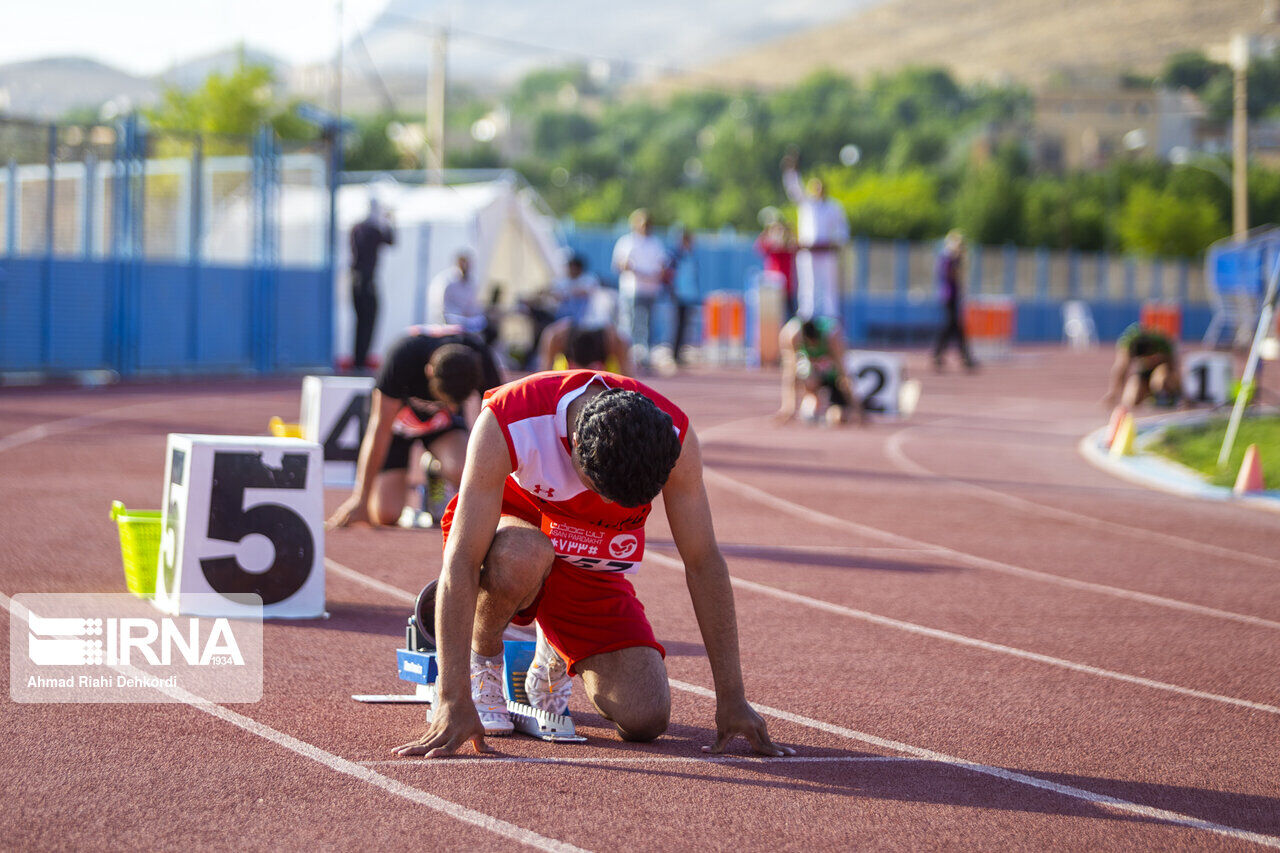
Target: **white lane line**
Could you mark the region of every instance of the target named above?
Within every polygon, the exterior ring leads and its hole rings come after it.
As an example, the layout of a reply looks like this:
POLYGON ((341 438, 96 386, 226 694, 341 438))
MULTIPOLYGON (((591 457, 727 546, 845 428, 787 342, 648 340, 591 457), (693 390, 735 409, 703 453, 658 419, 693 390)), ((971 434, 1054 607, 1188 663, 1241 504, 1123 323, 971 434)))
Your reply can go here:
POLYGON ((417 595, 352 569, 326 556, 324 562, 327 571, 387 595, 411 606, 416 605, 417 595))
MULTIPOLYGON (((1076 662, 876 614, 832 603, 735 577, 730 577, 731 584, 736 587, 835 614, 936 639, 1037 662, 1065 669, 1182 695, 1279 715, 1280 707, 1194 689, 1076 662)), ((646 556, 670 568, 683 571, 683 563, 666 555, 650 551, 646 556)))
POLYGON ((1079 589, 1132 601, 1270 629, 1280 629, 1280 622, 1256 616, 1229 611, 1118 587, 1075 579, 1005 563, 894 533, 868 525, 824 513, 819 510, 794 503, 726 475, 709 467, 704 467, 704 478, 801 520, 844 531, 849 531, 902 547, 929 548, 944 554, 953 561, 974 568, 1002 573, 1075 589, 1079 589))
POLYGON ((905 438, 916 427, 911 427, 891 435, 885 446, 886 454, 898 467, 911 473, 944 481, 957 490, 968 492, 1015 509, 1097 530, 1105 531, 1163 544, 1173 543, 1182 548, 1220 558, 1249 563, 1271 569, 1280 568, 1280 561, 1251 553, 1239 551, 1174 535, 1112 522, 1018 497, 1001 491, 939 473, 923 466, 908 457, 902 447, 905 438))
MULTIPOLYGON (((542 835, 418 789, 359 764, 338 756, 180 688, 163 686, 158 689, 185 704, 280 746, 300 756, 316 762, 334 771, 357 779, 399 797, 500 836, 538 849, 563 853, 579 853, 580 848, 542 835)), ((26 620, 27 610, 0 592, 0 604, 16 618, 26 620)), ((115 667, 127 674, 142 675, 131 667, 115 667)))
MULTIPOLYGON (((1188 828, 1204 830, 1280 849, 1280 838, 1264 835, 1170 811, 1150 807, 1071 786, 1063 785, 1006 769, 969 761, 931 750, 861 732, 771 707, 752 703, 759 713, 805 727, 872 745, 879 748, 900 752, 925 760, 938 762, 1016 783, 1052 792, 1072 798, 1188 828)), ((684 692, 715 700, 715 693, 707 688, 669 678, 671 686, 684 692)), ((734 584, 787 597, 792 594, 737 579, 731 579, 734 584)), ((669 557, 649 551, 648 557, 683 570, 683 564, 669 557)), ((839 612, 850 609, 814 600, 809 600, 839 612)), ((934 631, 902 622, 925 633, 934 631)), ((975 644, 995 646, 974 640, 975 644)), ((1280 708, 1272 708, 1272 712, 1280 712, 1280 708)), ((484 757, 475 760, 491 760, 484 757)))
MULTIPOLYGON (((1280 849, 1280 838, 1209 821, 1180 813, 1152 807, 1072 786, 1056 783, 1033 776, 999 767, 966 761, 954 756, 861 732, 752 702, 753 707, 761 714, 871 745, 883 749, 901 752, 919 759, 940 763, 1022 785, 1040 789, 1127 814, 1139 816, 1177 826, 1204 831, 1280 849)), ((706 688, 672 679, 671 685, 687 692, 714 700, 715 692, 706 688)))
POLYGON ((918 762, 918 758, 901 756, 793 756, 771 757, 740 755, 677 756, 591 757, 531 757, 494 755, 470 757, 451 757, 445 760, 433 759, 394 759, 357 762, 363 766, 394 766, 404 768, 446 769, 453 766, 500 764, 545 764, 587 767, 594 765, 698 764, 729 765, 818 764, 895 763, 918 762))

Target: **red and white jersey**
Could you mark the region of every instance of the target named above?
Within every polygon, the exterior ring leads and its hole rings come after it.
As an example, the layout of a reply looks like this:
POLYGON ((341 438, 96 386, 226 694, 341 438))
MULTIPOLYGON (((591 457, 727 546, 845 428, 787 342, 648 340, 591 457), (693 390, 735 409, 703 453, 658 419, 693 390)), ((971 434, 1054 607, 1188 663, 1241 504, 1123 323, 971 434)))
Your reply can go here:
POLYGON ((513 470, 507 481, 506 499, 523 499, 542 516, 542 529, 550 538, 557 556, 580 568, 616 572, 635 572, 644 552, 644 524, 653 506, 626 507, 606 501, 584 485, 574 468, 570 454, 567 407, 594 383, 642 393, 670 416, 681 443, 688 431, 688 417, 669 400, 641 383, 627 377, 599 371, 579 370, 539 373, 486 392, 483 404, 494 414, 506 441, 513 470))

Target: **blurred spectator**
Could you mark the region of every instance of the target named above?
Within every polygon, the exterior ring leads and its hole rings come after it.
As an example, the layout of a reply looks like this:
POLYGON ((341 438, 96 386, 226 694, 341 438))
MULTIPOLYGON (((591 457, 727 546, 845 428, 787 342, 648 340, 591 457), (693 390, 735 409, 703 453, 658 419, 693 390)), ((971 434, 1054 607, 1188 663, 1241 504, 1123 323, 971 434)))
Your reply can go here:
POLYGON ((942 370, 943 356, 951 341, 955 341, 958 350, 967 369, 974 370, 977 366, 968 349, 962 318, 962 299, 963 291, 962 276, 965 248, 963 236, 959 230, 953 230, 947 234, 937 262, 936 273, 938 292, 943 316, 933 354, 935 369, 942 370))
POLYGON ((679 242, 669 255, 665 277, 675 305, 676 312, 672 351, 678 361, 683 361, 689 326, 697 321, 702 303, 697 261, 693 253, 693 233, 687 229, 681 229, 679 242))
POLYGON ((370 198, 368 216, 351 228, 349 239, 351 257, 350 278, 355 319, 355 335, 353 347, 353 366, 357 371, 365 368, 378 310, 378 296, 375 278, 380 248, 384 245, 393 245, 395 241, 393 222, 389 211, 384 215, 376 199, 370 198))
POLYGON ((649 352, 653 345, 652 334, 653 330, 652 315, 654 304, 661 290, 661 278, 667 264, 667 252, 662 242, 651 233, 651 218, 646 210, 638 209, 630 217, 631 232, 619 239, 615 245, 612 260, 613 267, 619 272, 619 324, 622 332, 628 336, 636 351, 636 361, 647 364, 649 352))
POLYGON ((839 317, 838 297, 840 276, 839 271, 840 252, 849 239, 848 221, 842 205, 827 197, 824 185, 819 178, 813 177, 802 187, 795 154, 788 154, 783 160, 783 184, 789 198, 797 206, 799 251, 796 257, 797 315, 805 319, 816 317, 839 317))
POLYGON ((488 326, 488 320, 479 298, 477 286, 471 275, 471 257, 466 251, 457 253, 454 265, 435 276, 429 284, 427 298, 427 324, 432 325, 457 325, 470 332, 484 333, 488 326))
POLYGON ((774 221, 765 227, 755 244, 756 251, 763 257, 765 275, 770 276, 779 283, 784 295, 787 319, 795 315, 797 310, 795 274, 795 259, 797 247, 794 237, 788 225, 782 221, 774 221))
POLYGON ((555 302, 555 319, 569 319, 575 322, 582 322, 590 310, 602 287, 600 280, 595 274, 587 270, 585 260, 581 255, 573 254, 567 263, 566 275, 554 281, 551 287, 551 295, 555 302))
POLYGON ((519 311, 529 318, 533 347, 523 360, 523 366, 528 369, 533 367, 537 359, 537 351, 546 331, 552 324, 564 322, 573 326, 591 322, 596 327, 610 321, 611 317, 595 321, 596 307, 604 296, 602 284, 596 274, 586 271, 586 261, 581 255, 573 254, 566 263, 566 273, 553 280, 550 285, 519 300, 519 311))

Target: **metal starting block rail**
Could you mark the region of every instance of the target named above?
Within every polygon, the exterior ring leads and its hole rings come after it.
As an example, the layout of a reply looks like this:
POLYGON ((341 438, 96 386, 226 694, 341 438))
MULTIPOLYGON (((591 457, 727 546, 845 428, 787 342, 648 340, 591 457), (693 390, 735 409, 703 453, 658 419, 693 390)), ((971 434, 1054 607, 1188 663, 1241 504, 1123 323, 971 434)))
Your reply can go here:
MULTIPOLYGON (((536 651, 536 642, 506 640, 504 644, 504 697, 516 731, 548 742, 582 743, 588 739, 577 734, 570 714, 558 714, 540 709, 530 704, 524 688, 525 677, 536 651)), ((397 649, 397 667, 399 679, 415 684, 415 694, 382 696, 356 695, 353 699, 364 702, 393 703, 433 703, 435 699, 435 683, 439 674, 435 648, 418 632, 412 618, 407 631, 406 648, 397 649)), ((430 723, 432 711, 428 708, 426 718, 430 723)))

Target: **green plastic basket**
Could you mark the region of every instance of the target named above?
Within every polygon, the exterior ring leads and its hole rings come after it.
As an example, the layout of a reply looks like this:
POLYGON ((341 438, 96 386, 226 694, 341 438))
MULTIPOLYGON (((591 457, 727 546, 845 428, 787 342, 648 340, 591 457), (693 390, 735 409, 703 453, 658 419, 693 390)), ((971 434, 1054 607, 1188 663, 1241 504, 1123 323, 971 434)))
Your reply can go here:
POLYGON ((129 591, 143 598, 154 598, 156 586, 158 555, 162 529, 162 511, 128 511, 121 501, 113 501, 111 509, 111 518, 117 522, 118 526, 126 584, 129 591))

